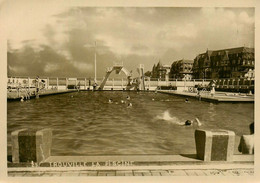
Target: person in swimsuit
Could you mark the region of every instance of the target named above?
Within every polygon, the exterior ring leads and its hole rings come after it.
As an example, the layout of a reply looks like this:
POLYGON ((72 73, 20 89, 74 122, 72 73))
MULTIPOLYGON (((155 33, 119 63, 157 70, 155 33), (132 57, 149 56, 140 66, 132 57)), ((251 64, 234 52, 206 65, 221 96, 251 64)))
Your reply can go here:
POLYGON ((129 103, 127 107, 127 108, 131 108, 132 107, 132 103, 129 103))
POLYGON ((186 126, 190 126, 194 125, 201 126, 202 124, 197 117, 196 119, 195 117, 195 120, 187 120, 184 122, 178 123, 181 125, 186 126))

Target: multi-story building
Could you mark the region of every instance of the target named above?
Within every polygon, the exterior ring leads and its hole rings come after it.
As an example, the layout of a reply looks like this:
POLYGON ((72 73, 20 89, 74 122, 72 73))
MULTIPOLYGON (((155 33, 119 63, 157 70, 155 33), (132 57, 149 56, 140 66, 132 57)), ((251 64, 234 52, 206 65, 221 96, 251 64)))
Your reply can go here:
POLYGON ((198 55, 194 60, 193 68, 193 72, 194 78, 207 79, 230 78, 240 78, 245 77, 245 75, 250 69, 253 70, 254 68, 254 48, 240 47, 236 48, 226 49, 210 51, 208 50, 204 53, 198 55))
POLYGON ((164 80, 166 79, 167 81, 169 70, 170 72, 170 67, 169 65, 165 65, 161 64, 160 60, 157 65, 154 65, 151 73, 151 78, 155 79, 164 80))
POLYGON ((200 78, 200 79, 211 78, 211 64, 210 57, 213 51, 207 50, 206 52, 198 55, 194 60, 192 71, 193 71, 193 77, 197 79, 200 78))
POLYGON ((171 66, 170 74, 170 78, 179 79, 183 79, 183 78, 187 79, 191 79, 192 77, 193 70, 192 72, 193 62, 195 61, 191 60, 187 60, 183 59, 182 60, 178 60, 173 62, 171 66))

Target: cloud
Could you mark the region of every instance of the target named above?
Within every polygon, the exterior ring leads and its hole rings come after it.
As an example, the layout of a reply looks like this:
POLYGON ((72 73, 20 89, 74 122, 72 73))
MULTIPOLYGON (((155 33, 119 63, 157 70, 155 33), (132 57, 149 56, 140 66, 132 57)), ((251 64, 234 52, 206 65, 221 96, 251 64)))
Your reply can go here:
POLYGON ((245 23, 248 24, 253 24, 254 22, 254 18, 253 17, 249 17, 249 15, 244 11, 240 13, 238 18, 239 18, 240 21, 245 23))
POLYGON ((96 40, 97 45, 96 50, 97 56, 98 76, 103 77, 106 68, 112 65, 114 61, 123 60, 125 66, 131 69, 137 68, 139 64, 146 64, 144 68, 151 68, 153 64, 160 60, 166 64, 171 64, 173 61, 181 58, 192 59, 198 54, 208 49, 218 49, 242 46, 254 46, 254 9, 250 8, 111 8, 77 7, 53 6, 50 2, 45 4, 37 3, 25 6, 24 4, 18 3, 13 6, 9 5, 10 10, 7 17, 8 26, 8 48, 9 53, 8 60, 9 70, 11 74, 36 74, 37 72, 47 75, 63 75, 94 76, 94 56, 95 50, 94 45, 96 40), (37 67, 36 71, 32 71, 33 67, 37 67), (20 70, 15 68, 25 68, 20 70))
POLYGON ((58 64, 49 63, 47 64, 46 64, 44 68, 44 72, 49 73, 53 72, 58 70, 59 66, 58 64))
POLYGON ((134 44, 131 49, 135 52, 135 51, 139 52, 138 51, 144 52, 142 51, 149 51, 149 48, 145 45, 138 44, 134 44))
POLYGON ((79 70, 83 72, 88 72, 92 70, 93 70, 93 65, 88 63, 86 63, 74 62, 73 65, 79 70))
POLYGON ((10 66, 9 64, 8 68, 10 71, 11 72, 15 72, 13 73, 19 72, 23 72, 21 73, 26 72, 26 68, 21 66, 10 66))
POLYGON ((48 24, 55 24, 56 19, 52 15, 57 14, 67 10, 67 8, 63 6, 55 6, 51 3, 47 3, 48 1, 44 2, 30 1, 30 3, 25 3, 24 1, 16 2, 11 1, 6 3, 5 8, 8 10, 6 16, 6 22, 8 23, 7 28, 7 37, 12 40, 12 46, 15 50, 21 47, 21 42, 24 40, 37 40, 37 42, 42 44, 46 43, 46 38, 43 33, 44 27, 48 24))

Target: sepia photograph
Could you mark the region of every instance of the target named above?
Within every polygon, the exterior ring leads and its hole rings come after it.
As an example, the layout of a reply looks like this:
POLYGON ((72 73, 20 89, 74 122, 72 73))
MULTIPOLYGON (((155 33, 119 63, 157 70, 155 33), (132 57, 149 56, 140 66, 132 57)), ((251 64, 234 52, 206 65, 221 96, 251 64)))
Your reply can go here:
POLYGON ((6 40, 6 69, 5 81, 6 121, 2 121, 6 126, 5 134, 6 154, 3 164, 7 164, 6 174, 7 178, 42 177, 98 177, 102 176, 117 177, 188 177, 192 176, 201 177, 255 177, 254 139, 255 121, 255 26, 255 7, 251 6, 199 6, 149 5, 141 6, 77 5, 63 4, 58 1, 5 1, 2 6, 6 24, 5 30, 6 40))

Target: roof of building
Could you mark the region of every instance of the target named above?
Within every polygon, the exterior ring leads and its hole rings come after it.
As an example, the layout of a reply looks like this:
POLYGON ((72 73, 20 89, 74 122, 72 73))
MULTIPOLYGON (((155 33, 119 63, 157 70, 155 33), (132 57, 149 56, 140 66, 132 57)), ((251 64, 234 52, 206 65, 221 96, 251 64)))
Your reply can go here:
POLYGON ((207 50, 208 54, 211 55, 213 51, 214 50, 207 50))
POLYGON ((188 63, 193 63, 194 61, 195 60, 182 59, 181 60, 177 60, 172 63, 177 62, 175 63, 179 62, 188 63))
POLYGON ((207 50, 206 52, 199 54, 196 58, 198 57, 199 58, 203 56, 204 55, 208 54, 210 57, 211 55, 214 51, 215 50, 207 50))
POLYGON ((160 59, 157 65, 158 66, 162 66, 160 59))
POLYGON ((165 65, 161 65, 165 68, 169 68, 168 67, 170 68, 172 66, 168 65, 164 64, 165 65))
POLYGON ((243 52, 243 51, 247 52, 254 53, 254 48, 242 47, 238 47, 236 48, 225 49, 219 50, 214 50, 211 55, 211 56, 215 56, 219 54, 222 55, 224 55, 226 53, 230 54, 239 53, 243 52))
POLYGON ((227 53, 229 54, 240 53, 244 51, 245 52, 254 53, 254 48, 244 47, 239 47, 235 48, 231 48, 218 50, 208 50, 205 52, 198 55, 197 55, 195 59, 198 59, 207 54, 209 55, 207 56, 215 56, 219 54, 221 55, 225 55, 227 53))

